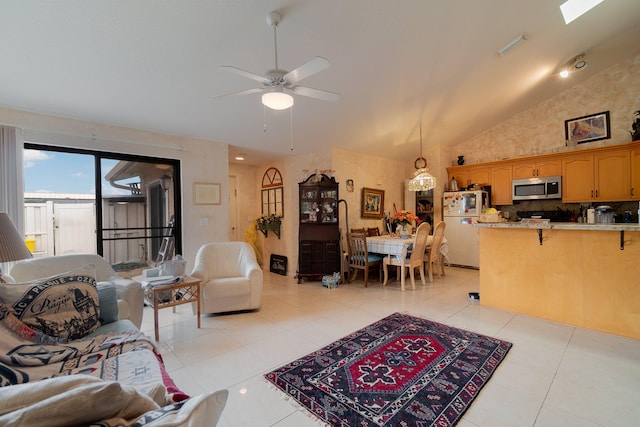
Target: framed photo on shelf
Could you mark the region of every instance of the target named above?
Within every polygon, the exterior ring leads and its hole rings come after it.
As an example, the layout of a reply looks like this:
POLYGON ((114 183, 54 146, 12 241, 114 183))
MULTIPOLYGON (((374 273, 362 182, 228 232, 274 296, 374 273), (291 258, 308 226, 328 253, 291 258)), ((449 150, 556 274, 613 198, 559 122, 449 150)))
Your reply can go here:
POLYGON ((361 217, 366 218, 382 219, 384 212, 384 190, 380 190, 369 188, 362 188, 361 213, 361 217))
POLYGON ((611 138, 609 111, 606 111, 586 116, 565 120, 565 138, 568 145, 572 145, 611 138))
POLYGON ((193 199, 195 205, 221 205, 221 184, 217 183, 193 182, 193 199))

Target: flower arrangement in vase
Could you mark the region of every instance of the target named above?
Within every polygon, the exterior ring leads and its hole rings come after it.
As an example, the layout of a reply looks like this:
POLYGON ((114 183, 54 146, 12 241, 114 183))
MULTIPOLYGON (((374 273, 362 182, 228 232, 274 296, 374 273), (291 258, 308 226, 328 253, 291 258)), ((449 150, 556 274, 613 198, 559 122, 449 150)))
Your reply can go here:
POLYGON ((396 212, 391 218, 391 222, 397 234, 402 238, 408 238, 411 234, 411 228, 415 222, 416 226, 420 223, 420 219, 416 215, 414 211, 408 210, 401 210, 400 212, 396 212))

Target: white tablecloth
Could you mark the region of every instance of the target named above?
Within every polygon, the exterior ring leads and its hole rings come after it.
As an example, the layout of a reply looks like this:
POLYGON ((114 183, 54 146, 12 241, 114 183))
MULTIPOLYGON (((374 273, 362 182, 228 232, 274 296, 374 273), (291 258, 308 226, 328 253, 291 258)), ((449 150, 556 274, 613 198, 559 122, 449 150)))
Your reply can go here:
MULTIPOLYGON (((367 248, 370 253, 375 253, 394 256, 394 257, 399 260, 406 257, 413 245, 415 237, 404 239, 398 237, 394 237, 387 235, 379 236, 367 237, 367 248)), ((448 245, 445 237, 443 236, 440 248, 440 253, 448 263, 448 245)), ((433 235, 429 235, 427 239, 427 248, 429 248, 433 240, 433 235)))

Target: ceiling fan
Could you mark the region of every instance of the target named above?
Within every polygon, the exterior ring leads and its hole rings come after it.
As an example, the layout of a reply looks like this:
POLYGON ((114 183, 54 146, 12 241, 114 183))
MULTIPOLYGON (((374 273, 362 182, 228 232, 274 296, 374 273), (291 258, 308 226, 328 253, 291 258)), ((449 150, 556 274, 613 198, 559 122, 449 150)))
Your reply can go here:
POLYGON ((276 12, 271 12, 267 17, 267 23, 273 27, 274 35, 275 61, 275 68, 270 70, 263 76, 232 66, 221 66, 221 68, 262 83, 262 87, 246 90, 217 97, 237 96, 260 92, 265 92, 262 96, 262 102, 265 106, 277 110, 287 109, 293 105, 294 99, 288 92, 327 101, 336 101, 340 98, 339 94, 322 90, 296 85, 300 81, 317 73, 329 67, 330 63, 327 59, 318 56, 289 72, 278 68, 278 62, 276 29, 281 20, 281 16, 276 12))

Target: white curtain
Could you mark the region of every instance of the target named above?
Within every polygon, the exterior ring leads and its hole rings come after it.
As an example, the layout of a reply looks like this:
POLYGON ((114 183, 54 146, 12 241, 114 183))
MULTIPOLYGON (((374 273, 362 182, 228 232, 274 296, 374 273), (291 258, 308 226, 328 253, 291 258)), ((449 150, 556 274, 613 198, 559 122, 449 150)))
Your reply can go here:
POLYGON ((22 130, 17 128, 5 126, 0 126, 0 211, 7 212, 20 233, 24 235, 24 185, 23 162, 23 137, 22 130))

